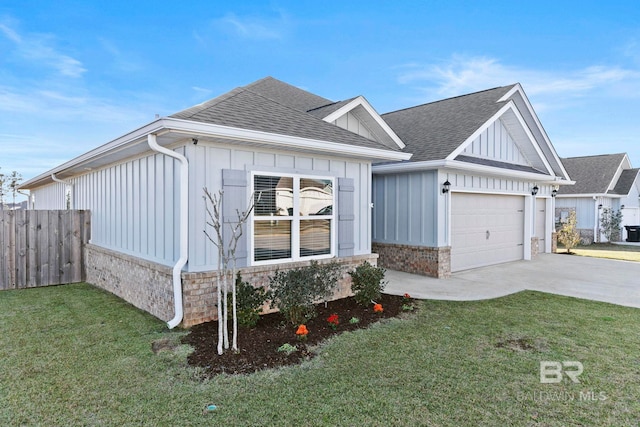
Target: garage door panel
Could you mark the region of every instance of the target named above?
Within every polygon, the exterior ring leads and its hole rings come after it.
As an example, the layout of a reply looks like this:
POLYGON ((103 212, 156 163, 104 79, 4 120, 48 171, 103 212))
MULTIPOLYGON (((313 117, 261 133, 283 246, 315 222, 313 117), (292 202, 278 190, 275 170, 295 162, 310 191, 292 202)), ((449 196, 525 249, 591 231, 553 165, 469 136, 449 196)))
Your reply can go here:
POLYGON ((493 264, 523 259, 524 255, 524 197, 518 196, 454 193, 452 197, 452 216, 451 263, 452 272, 493 264))

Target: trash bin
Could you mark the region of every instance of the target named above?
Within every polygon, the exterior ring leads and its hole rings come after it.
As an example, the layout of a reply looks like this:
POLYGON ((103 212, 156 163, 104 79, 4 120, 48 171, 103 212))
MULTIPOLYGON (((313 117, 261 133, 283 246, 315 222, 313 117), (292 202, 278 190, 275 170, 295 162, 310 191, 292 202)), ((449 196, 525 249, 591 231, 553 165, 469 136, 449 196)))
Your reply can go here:
POLYGON ((625 226, 625 228, 627 232, 627 242, 640 242, 640 225, 636 225, 634 226, 625 226))

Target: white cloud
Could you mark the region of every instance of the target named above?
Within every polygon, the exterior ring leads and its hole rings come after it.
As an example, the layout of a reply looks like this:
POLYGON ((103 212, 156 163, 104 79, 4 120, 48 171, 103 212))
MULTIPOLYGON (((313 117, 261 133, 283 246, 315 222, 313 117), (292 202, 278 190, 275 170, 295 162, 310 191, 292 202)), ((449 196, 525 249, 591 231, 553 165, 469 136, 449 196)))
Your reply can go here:
POLYGON ((640 71, 621 67, 596 65, 567 72, 561 72, 507 65, 494 58, 484 57, 467 57, 455 55, 449 60, 439 64, 430 64, 422 66, 414 64, 405 65, 397 78, 401 84, 417 84, 424 85, 423 89, 441 97, 453 96, 490 88, 520 82, 529 95, 549 95, 582 96, 592 91, 605 88, 615 90, 620 83, 631 83, 635 85, 640 83, 640 71))
POLYGON ((0 33, 4 35, 7 39, 14 43, 18 56, 29 62, 39 66, 44 64, 54 69, 61 75, 68 77, 77 78, 82 76, 87 70, 79 60, 58 51, 54 45, 54 40, 53 36, 34 33, 21 34, 9 24, 5 22, 0 24, 0 33))
POLYGON ((212 94, 212 90, 210 89, 200 87, 196 86, 193 86, 190 88, 198 94, 198 96, 207 97, 208 97, 212 94))
POLYGON ((279 40, 284 39, 289 25, 288 20, 285 15, 281 13, 276 19, 270 19, 251 17, 240 17, 233 13, 229 13, 214 22, 218 26, 224 29, 229 30, 235 34, 243 38, 257 40, 279 40))

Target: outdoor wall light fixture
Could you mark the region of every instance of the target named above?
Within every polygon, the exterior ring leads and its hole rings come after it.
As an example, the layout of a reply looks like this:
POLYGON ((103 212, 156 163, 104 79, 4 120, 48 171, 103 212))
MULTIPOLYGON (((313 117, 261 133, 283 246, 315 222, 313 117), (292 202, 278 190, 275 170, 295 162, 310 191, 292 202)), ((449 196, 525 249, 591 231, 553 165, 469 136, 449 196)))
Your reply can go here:
POLYGON ((192 143, 195 145, 197 145, 199 141, 198 140, 197 138, 192 138, 192 143))
POLYGON ((603 205, 601 204, 599 204, 598 207, 598 209, 602 209, 603 205))
POLYGON ((442 188, 442 193, 445 194, 449 192, 450 190, 451 184, 448 180, 444 182, 442 188))
POLYGON ((621 205, 620 210, 621 208, 621 210, 625 208, 625 205, 623 205, 625 204, 621 205))
POLYGON ((558 190, 557 189, 553 189, 551 193, 551 196, 555 198, 557 195, 558 190))
POLYGON ((532 196, 534 196, 538 194, 539 189, 540 188, 536 185, 535 184, 531 191, 532 196))

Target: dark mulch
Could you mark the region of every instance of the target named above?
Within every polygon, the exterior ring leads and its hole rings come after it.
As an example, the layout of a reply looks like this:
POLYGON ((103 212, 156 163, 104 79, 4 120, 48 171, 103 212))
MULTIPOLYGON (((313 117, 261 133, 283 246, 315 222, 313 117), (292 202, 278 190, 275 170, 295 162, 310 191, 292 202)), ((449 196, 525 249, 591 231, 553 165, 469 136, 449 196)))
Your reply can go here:
POLYGON ((240 328, 238 334, 239 353, 228 350, 221 356, 217 354, 217 322, 209 322, 192 327, 189 334, 183 338, 183 343, 191 345, 194 349, 188 358, 189 365, 205 368, 205 376, 211 376, 222 373, 233 374, 251 373, 259 370, 297 364, 314 356, 311 347, 341 332, 365 328, 381 319, 395 317, 403 312, 402 305, 407 302, 402 297, 384 294, 379 302, 385 310, 381 313, 374 313, 372 304, 366 307, 359 306, 353 297, 346 298, 316 305, 318 316, 306 323, 309 333, 305 341, 298 340, 295 334, 297 327, 288 323, 280 313, 262 315, 256 327, 250 329, 240 328), (295 345, 298 350, 288 355, 284 352, 278 352, 278 348, 286 343, 295 345), (340 323, 334 331, 330 326, 326 319, 334 313, 338 314, 340 323), (353 324, 348 321, 354 317, 360 321, 353 324))

